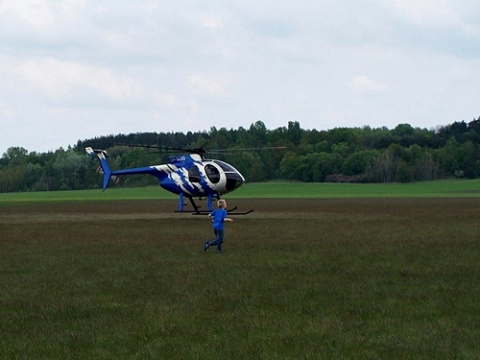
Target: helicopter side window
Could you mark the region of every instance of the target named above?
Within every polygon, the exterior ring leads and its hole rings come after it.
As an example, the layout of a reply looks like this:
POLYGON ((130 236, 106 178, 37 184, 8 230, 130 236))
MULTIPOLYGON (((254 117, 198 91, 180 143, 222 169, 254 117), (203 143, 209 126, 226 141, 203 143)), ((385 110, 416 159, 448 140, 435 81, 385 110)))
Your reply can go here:
POLYGON ((220 174, 218 169, 214 166, 210 164, 207 164, 205 167, 205 171, 207 175, 207 176, 212 183, 218 183, 220 180, 220 174))
POLYGON ((188 171, 189 181, 199 183, 200 181, 200 173, 198 167, 195 165, 193 165, 188 171))

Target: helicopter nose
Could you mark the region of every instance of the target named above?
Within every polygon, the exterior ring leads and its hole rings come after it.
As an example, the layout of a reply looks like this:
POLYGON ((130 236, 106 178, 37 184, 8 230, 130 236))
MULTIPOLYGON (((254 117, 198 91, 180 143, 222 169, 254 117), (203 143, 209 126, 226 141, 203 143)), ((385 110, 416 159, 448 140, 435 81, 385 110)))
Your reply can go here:
POLYGON ((226 173, 226 190, 229 192, 234 190, 241 186, 243 184, 244 180, 243 176, 240 173, 236 172, 229 172, 231 173, 226 173))

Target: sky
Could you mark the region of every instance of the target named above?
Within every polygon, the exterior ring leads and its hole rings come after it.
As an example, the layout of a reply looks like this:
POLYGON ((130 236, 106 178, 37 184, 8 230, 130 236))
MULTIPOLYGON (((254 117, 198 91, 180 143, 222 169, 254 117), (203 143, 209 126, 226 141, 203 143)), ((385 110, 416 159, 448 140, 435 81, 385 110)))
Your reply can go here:
POLYGON ((231 129, 246 128, 260 120, 271 130, 288 126, 288 121, 297 121, 303 129, 329 130, 338 127, 386 127, 390 129, 405 123, 421 128, 433 129, 459 121, 470 121, 480 117, 480 2, 476 0, 312 0, 279 1, 211 0, 207 1, 165 0, 0 0, 0 155, 11 147, 21 147, 31 152, 47 152, 76 145, 77 141, 106 135, 145 132, 168 132, 209 131, 212 127, 231 129))

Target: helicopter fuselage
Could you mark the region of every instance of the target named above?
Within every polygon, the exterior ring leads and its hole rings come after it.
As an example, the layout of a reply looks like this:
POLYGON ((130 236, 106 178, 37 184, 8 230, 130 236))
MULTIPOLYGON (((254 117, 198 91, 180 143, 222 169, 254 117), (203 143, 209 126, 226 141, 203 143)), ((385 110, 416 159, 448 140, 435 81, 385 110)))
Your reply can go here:
POLYGON ((183 197, 189 198, 198 213, 198 207, 193 202, 193 197, 206 197, 208 200, 208 207, 211 211, 211 203, 213 199, 219 199, 222 195, 233 191, 242 185, 245 180, 242 174, 230 164, 216 159, 203 159, 201 155, 197 154, 189 154, 173 156, 170 157, 170 163, 143 167, 115 170, 111 170, 107 160, 109 154, 104 150, 95 150, 89 147, 85 149, 89 155, 97 157, 99 161, 103 175, 103 191, 107 188, 111 179, 115 179, 121 176, 129 175, 146 174, 155 176, 159 181, 159 185, 166 190, 180 196, 179 205, 179 211, 183 211, 183 197))
POLYGON ((170 157, 171 163, 153 166, 158 172, 159 185, 166 190, 176 194, 183 194, 188 196, 199 197, 211 194, 217 197, 235 190, 243 184, 245 180, 239 171, 229 164, 219 160, 203 160, 198 154, 189 154, 189 155, 170 157))

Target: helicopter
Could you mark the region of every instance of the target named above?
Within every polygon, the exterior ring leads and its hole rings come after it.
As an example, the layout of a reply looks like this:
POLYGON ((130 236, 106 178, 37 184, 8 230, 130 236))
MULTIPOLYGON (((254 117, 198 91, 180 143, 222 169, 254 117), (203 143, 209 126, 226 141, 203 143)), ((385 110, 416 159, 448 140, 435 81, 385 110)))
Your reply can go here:
MULTIPOLYGON (((111 180, 117 181, 119 176, 143 174, 154 175, 159 181, 159 185, 164 189, 179 196, 177 212, 185 212, 185 198, 189 200, 193 208, 192 215, 209 214, 213 209, 212 204, 222 196, 239 188, 245 181, 244 176, 233 166, 223 161, 215 159, 206 159, 204 155, 208 152, 222 153, 222 150, 208 151, 202 147, 189 149, 185 148, 177 148, 135 144, 123 144, 126 146, 153 149, 173 153, 183 152, 183 154, 169 156, 170 163, 117 170, 111 170, 107 159, 109 155, 106 150, 96 149, 89 147, 84 148, 87 154, 98 159, 100 166, 100 173, 103 173, 102 189, 106 190, 111 180), (193 198, 207 199, 207 211, 202 211, 193 198)), ((243 212, 237 211, 235 207, 228 210, 230 215, 245 215, 251 213, 254 209, 243 212)), ((234 150, 253 150, 257 148, 231 149, 234 150)), ((267 149, 277 149, 285 147, 275 147, 267 149)))

